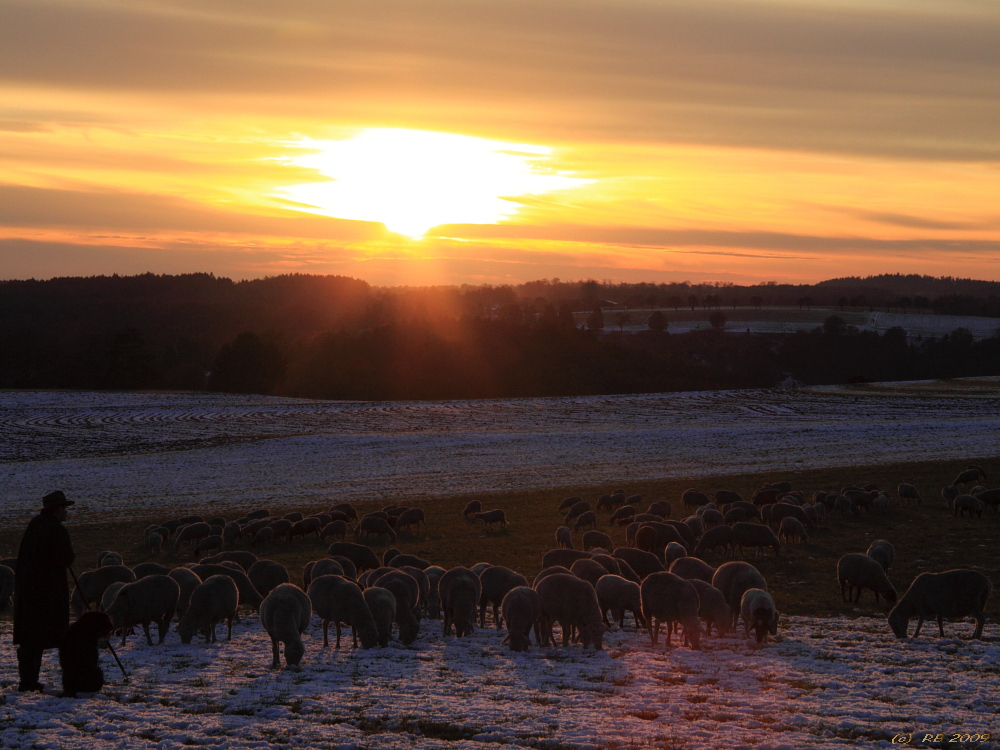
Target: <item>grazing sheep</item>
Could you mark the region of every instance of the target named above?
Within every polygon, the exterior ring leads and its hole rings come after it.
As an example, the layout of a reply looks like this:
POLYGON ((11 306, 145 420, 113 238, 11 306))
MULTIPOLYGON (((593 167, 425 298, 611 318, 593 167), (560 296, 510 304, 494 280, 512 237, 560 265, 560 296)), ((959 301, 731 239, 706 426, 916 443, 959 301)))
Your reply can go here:
MULTIPOLYGON (((527 587, 528 583, 524 576, 511 569, 501 566, 492 566, 480 574, 481 592, 479 600, 480 614, 480 627, 485 629, 487 607, 492 604, 492 609, 495 629, 501 627, 499 616, 500 605, 508 592, 517 587, 527 587)), ((585 562, 593 562, 589 560, 585 562)))
POLYGON ((355 648, 360 640, 362 649, 372 648, 379 642, 379 634, 376 622, 359 586, 355 583, 339 576, 326 574, 314 577, 308 588, 307 595, 314 611, 322 620, 324 649, 329 646, 328 632, 331 621, 336 625, 336 649, 340 649, 342 624, 350 624, 355 648))
POLYGON ((472 570, 462 567, 456 567, 447 571, 439 580, 438 589, 443 612, 443 635, 448 636, 454 624, 457 638, 472 634, 476 620, 476 606, 482 595, 482 585, 480 579, 472 570))
POLYGON ((623 525, 636 515, 636 509, 632 506, 626 505, 616 509, 609 519, 609 524, 623 525))
POLYGON ((954 501, 954 517, 963 517, 967 511, 971 519, 974 513, 981 518, 985 507, 983 502, 978 498, 972 495, 963 494, 956 497, 954 501))
POLYGON ((354 534, 356 539, 359 540, 365 537, 373 536, 386 537, 390 543, 395 543, 396 539, 396 534, 387 520, 369 515, 362 518, 355 530, 354 534))
POLYGON ((732 561, 723 564, 716 571, 711 582, 713 586, 722 592, 730 609, 733 614, 731 622, 732 626, 736 626, 743 594, 752 587, 767 590, 767 585, 765 579, 755 567, 748 563, 740 561, 732 561))
POLYGON ((447 571, 439 566, 431 566, 423 570, 428 579, 429 589, 425 609, 425 616, 431 619, 437 619, 441 617, 440 599, 438 591, 438 584, 441 577, 447 571))
POLYGON ((616 559, 609 554, 603 551, 598 552, 596 549, 592 560, 604 567, 607 573, 614 575, 621 575, 622 562, 616 559))
POLYGON ((382 559, 382 566, 388 566, 393 559, 398 556, 402 554, 398 549, 394 547, 390 547, 383 552, 382 559))
POLYGON ((596 530, 597 524, 597 517, 595 511, 586 511, 579 516, 573 526, 573 531, 576 532, 589 526, 590 527, 596 530))
POLYGON ((501 524, 504 528, 508 528, 505 512, 499 508, 491 511, 474 513, 474 517, 478 520, 482 520, 485 526, 492 528, 493 524, 497 523, 501 524))
POLYGON ((202 564, 220 564, 226 562, 233 562, 240 566, 244 571, 248 571, 253 564, 258 560, 257 556, 253 553, 245 550, 231 550, 218 553, 210 557, 203 558, 200 562, 202 564))
POLYGON ((185 525, 177 530, 174 545, 174 553, 178 552, 182 544, 190 542, 195 542, 211 535, 212 532, 211 525, 205 522, 196 522, 185 525))
POLYGON ((887 572, 894 560, 894 556, 895 552, 894 547, 891 543, 885 540, 875 540, 870 545, 866 553, 870 557, 878 562, 884 572, 887 572))
POLYGON ((633 540, 635 547, 641 550, 655 554, 657 549, 663 549, 657 545, 657 535, 656 531, 653 527, 646 525, 642 525, 636 532, 633 540))
POLYGON ((341 503, 330 508, 328 512, 331 513, 339 512, 344 513, 347 521, 355 521, 359 518, 356 509, 349 503, 341 503))
POLYGON ((597 580, 595 588, 604 624, 609 625, 607 614, 610 610, 613 620, 618 622, 619 628, 624 628, 625 611, 631 611, 637 627, 645 627, 645 622, 642 615, 640 585, 620 576, 608 574, 597 580))
POLYGON ((419 635, 419 620, 417 611, 419 592, 419 587, 416 581, 405 572, 394 569, 374 580, 374 585, 387 589, 392 593, 396 600, 396 617, 395 621, 398 627, 399 639, 404 646, 413 643, 419 635))
POLYGON ((396 598, 389 590, 376 586, 365 588, 361 595, 369 610, 375 624, 377 642, 380 647, 387 647, 391 636, 392 626, 396 616, 396 598))
POLYGON ((269 560, 257 560, 246 574, 261 596, 265 596, 278 585, 289 582, 290 578, 286 568, 279 563, 269 560))
POLYGON ((104 675, 100 665, 98 647, 100 642, 109 639, 113 629, 113 623, 107 615, 101 612, 86 612, 71 625, 60 642, 58 652, 63 688, 62 697, 75 698, 78 693, 96 693, 104 686, 104 675))
POLYGON ((987 481, 986 473, 981 468, 971 464, 967 469, 958 475, 952 484, 958 486, 979 481, 980 476, 983 482, 987 481))
POLYGON ((556 546, 561 548, 574 549, 572 537, 572 531, 566 526, 560 526, 555 533, 556 546))
POLYGON ((744 502, 744 498, 737 492, 728 490, 719 490, 714 493, 714 496, 717 504, 744 502))
POLYGON ((269 510, 263 509, 258 509, 247 514, 247 519, 252 520, 267 518, 271 515, 269 510))
POLYGON ((289 583, 280 585, 269 593, 260 606, 260 621, 271 639, 272 649, 272 668, 280 667, 279 643, 283 643, 285 659, 288 666, 298 666, 305 652, 300 636, 308 628, 312 613, 311 603, 307 595, 295 585, 289 583))
POLYGON ((222 549, 224 544, 223 539, 221 535, 211 535, 198 540, 195 546, 194 553, 195 557, 200 558, 204 551, 217 551, 222 549))
POLYGON ((787 542, 790 540, 796 540, 801 543, 803 543, 808 540, 808 535, 804 526, 798 519, 790 517, 786 517, 781 520, 778 533, 778 539, 787 542))
POLYGON ((707 529, 693 551, 693 556, 704 559, 707 554, 721 547, 724 554, 730 550, 733 546, 733 532, 732 528, 726 525, 720 525, 707 529))
POLYGON ((176 614, 181 617, 186 613, 193 590, 202 583, 202 579, 198 575, 188 568, 181 567, 170 570, 167 575, 175 581, 179 587, 179 595, 176 610, 176 614))
POLYGON ((859 515, 859 512, 851 498, 842 494, 836 497, 834 503, 833 511, 839 513, 843 516, 854 515, 859 515))
POLYGON ((910 618, 917 617, 918 621, 913 637, 917 637, 925 619, 936 618, 939 626, 939 636, 944 637, 943 618, 958 619, 971 616, 976 624, 972 639, 981 639, 985 620, 985 607, 992 590, 992 584, 988 577, 978 571, 959 569, 938 573, 922 573, 916 577, 895 607, 889 612, 888 622, 895 636, 901 639, 906 638, 910 618))
POLYGON ((778 503, 771 510, 770 522, 775 525, 779 524, 782 519, 788 517, 792 517, 798 520, 807 528, 812 528, 814 525, 801 506, 784 503, 778 503))
POLYGON ((572 496, 564 499, 560 504, 557 510, 558 513, 571 508, 583 500, 578 496, 572 496))
POLYGON ((584 533, 582 540, 582 545, 583 549, 588 551, 594 548, 601 548, 607 550, 612 550, 615 546, 612 538, 607 534, 600 531, 592 530, 584 533))
POLYGON ((941 493, 942 499, 944 499, 949 510, 953 510, 954 500, 961 494, 962 494, 958 487, 954 485, 948 485, 942 488, 941 493))
POLYGON ((695 514, 686 518, 682 521, 691 531, 692 534, 697 541, 704 533, 706 526, 704 520, 695 514))
POLYGON ((560 565, 553 566, 544 568, 534 577, 531 588, 536 589, 539 582, 550 575, 553 575, 557 573, 564 574, 568 574, 572 575, 571 571, 567 568, 560 565))
POLYGON ((334 542, 327 548, 327 553, 330 557, 339 556, 343 556, 351 560, 356 567, 359 573, 365 570, 380 568, 380 563, 377 557, 370 547, 352 542, 334 542))
POLYGON ((224 525, 222 535, 224 543, 224 546, 229 547, 233 546, 239 538, 241 534, 240 525, 234 521, 230 521, 224 525))
POLYGON ((322 521, 316 517, 307 517, 294 522, 289 537, 290 542, 296 538, 312 534, 319 538, 322 527, 322 521))
POLYGON ((742 508, 738 507, 736 508, 731 508, 724 513, 724 520, 727 525, 732 525, 736 523, 747 521, 747 516, 746 511, 742 508))
POLYGON ((151 532, 146 538, 146 542, 152 555, 156 555, 160 553, 164 540, 163 536, 157 532, 151 532))
POLYGON ((541 613, 541 601, 536 591, 526 586, 517 586, 508 591, 501 602, 501 612, 508 634, 502 643, 508 642, 512 651, 527 651, 530 644, 530 632, 535 625, 541 613))
POLYGON ((463 511, 463 517, 467 520, 473 515, 482 511, 482 505, 480 500, 473 500, 468 503, 463 511))
POLYGON ((109 585, 114 582, 132 583, 137 579, 132 570, 123 565, 112 565, 81 573, 78 579, 78 586, 74 589, 71 599, 73 609, 78 618, 87 608, 85 603, 100 602, 104 592, 109 585))
POLYGON ((300 512, 296 511, 294 512, 290 512, 281 517, 283 520, 287 520, 293 523, 293 524, 303 519, 304 518, 304 514, 300 512))
POLYGON ((395 525, 395 530, 398 535, 404 528, 408 533, 412 533, 412 527, 416 525, 418 534, 420 530, 420 524, 423 524, 426 532, 426 526, 425 513, 422 508, 409 508, 400 514, 397 519, 395 525))
POLYGON ((255 548, 259 546, 270 546, 275 540, 275 532, 273 528, 268 526, 266 526, 256 531, 251 541, 251 547, 255 548))
POLYGON ((339 519, 332 521, 324 526, 320 532, 320 539, 324 540, 330 538, 345 540, 348 529, 346 521, 339 519))
POLYGON ((668 624, 666 647, 671 648, 671 638, 674 622, 683 626, 684 635, 694 649, 700 649, 700 627, 698 616, 700 603, 696 588, 692 583, 666 571, 652 574, 644 579, 640 588, 642 614, 647 623, 652 645, 656 646, 659 634, 660 624, 664 622, 668 624))
POLYGON ((699 516, 703 522, 706 529, 717 527, 725 524, 725 519, 723 514, 718 509, 710 508, 699 514, 699 516))
POLYGON ((669 568, 669 572, 687 580, 701 580, 707 583, 711 583, 715 570, 713 567, 697 557, 683 557, 672 562, 669 568))
POLYGON ((757 588, 747 589, 742 598, 740 609, 744 624, 746 637, 749 638, 751 627, 755 632, 755 637, 758 644, 767 643, 767 634, 776 635, 779 615, 772 597, 767 591, 757 588))
POLYGON ((598 562, 592 559, 582 559, 573 563, 570 569, 571 573, 579 578, 586 581, 592 586, 596 586, 597 581, 602 577, 609 574, 607 569, 598 562))
POLYGON ((536 582, 535 589, 541 602, 541 612, 539 619, 542 643, 547 645, 552 642, 552 624, 559 621, 563 635, 563 646, 568 645, 571 631, 578 632, 584 648, 591 644, 597 650, 601 650, 603 637, 606 631, 596 593, 593 586, 571 574, 556 573, 536 582))
POLYGON ((615 507, 614 505, 614 501, 611 495, 605 494, 601 495, 597 502, 596 507, 597 510, 610 510, 615 507))
POLYGON ((682 502, 686 508, 692 506, 697 507, 705 505, 709 502, 708 498, 706 494, 694 488, 689 488, 683 492, 681 498, 682 502))
POLYGON ((645 513, 656 515, 664 519, 670 518, 672 511, 672 507, 670 502, 666 500, 660 500, 650 504, 645 513))
POLYGON ((114 600, 121 588, 127 585, 121 581, 110 584, 105 590, 101 600, 98 604, 97 610, 105 613, 114 600))
POLYGON ((155 621, 158 627, 159 643, 163 643, 171 620, 175 612, 180 593, 179 585, 170 576, 154 575, 124 585, 118 592, 106 611, 113 620, 116 628, 123 629, 122 645, 125 644, 129 630, 136 625, 142 625, 149 646, 153 645, 150 630, 150 624, 155 621))
POLYGON ((889 505, 889 496, 883 492, 878 494, 876 498, 871 501, 870 508, 881 515, 885 515, 888 513, 889 505))
POLYGON ((687 551, 684 546, 676 542, 671 542, 666 545, 664 552, 664 563, 668 566, 679 559, 687 556, 687 551))
POLYGON ((124 563, 122 557, 119 553, 111 551, 103 551, 97 554, 97 567, 101 567, 105 565, 120 565, 124 563))
POLYGON ((580 550, 570 549, 554 549, 546 552, 543 557, 542 562, 542 568, 546 568, 559 565, 569 568, 577 559, 588 559, 592 557, 591 553, 580 550))
POLYGON ((257 611, 261 605, 263 598, 241 567, 231 562, 225 561, 219 564, 207 564, 203 563, 196 565, 191 568, 203 581, 212 575, 220 574, 231 577, 239 590, 240 604, 248 606, 252 611, 257 611))
POLYGON ((290 542, 292 537, 293 522, 287 519, 279 519, 271 522, 268 527, 272 529, 274 540, 284 539, 290 542))
POLYGON ((564 524, 568 526, 575 519, 586 513, 591 511, 591 505, 588 501, 580 500, 572 505, 564 520, 564 524))
POLYGON ((883 597, 890 602, 895 602, 897 597, 896 592, 886 576, 885 572, 879 562, 865 554, 855 553, 847 553, 839 559, 837 567, 837 578, 840 586, 843 602, 859 601, 862 590, 867 588, 873 591, 877 602, 883 597), (857 588, 857 596, 853 595, 853 588, 857 588))
POLYGON ((416 614, 418 619, 422 619, 422 614, 426 605, 429 594, 430 582, 429 578, 422 569, 411 566, 398 566, 398 570, 408 575, 417 583, 416 614))
POLYGON ((922 498, 918 490, 913 484, 903 483, 899 485, 898 484, 897 493, 901 501, 906 500, 914 500, 918 505, 922 504, 922 498))
POLYGON ((614 549, 612 554, 616 559, 624 561, 636 574, 641 579, 643 579, 652 573, 666 570, 660 559, 653 554, 639 549, 618 547, 614 549))
POLYGON ((213 643, 217 641, 216 626, 225 619, 228 627, 227 640, 232 640, 232 625, 237 613, 240 600, 239 591, 235 582, 226 575, 212 575, 194 589, 190 596, 190 600, 185 613, 177 626, 177 630, 183 644, 189 644, 197 632, 205 635, 206 643, 213 643))
POLYGON ((170 573, 171 568, 161 564, 153 562, 140 563, 133 567, 132 570, 136 581, 149 575, 160 574, 166 575, 170 573))
POLYGON ((713 625, 718 635, 724 635, 732 629, 732 613, 722 592, 708 582, 699 578, 688 578, 689 582, 694 586, 699 598, 699 604, 698 615, 700 620, 706 624, 705 634, 710 634, 713 625))

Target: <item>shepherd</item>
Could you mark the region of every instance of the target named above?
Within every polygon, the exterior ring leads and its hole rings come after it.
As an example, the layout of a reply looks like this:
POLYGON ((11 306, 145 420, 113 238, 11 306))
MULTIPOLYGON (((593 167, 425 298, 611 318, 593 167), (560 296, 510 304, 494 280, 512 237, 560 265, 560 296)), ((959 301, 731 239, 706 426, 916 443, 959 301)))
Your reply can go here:
POLYGON ((76 558, 68 532, 62 523, 67 517, 67 509, 76 503, 66 498, 63 492, 55 491, 43 497, 43 508, 29 523, 22 539, 18 554, 15 581, 15 597, 13 644, 18 646, 17 655, 20 681, 19 692, 43 691, 44 686, 38 681, 43 653, 47 649, 58 648, 69 627, 69 588, 66 571, 76 558))

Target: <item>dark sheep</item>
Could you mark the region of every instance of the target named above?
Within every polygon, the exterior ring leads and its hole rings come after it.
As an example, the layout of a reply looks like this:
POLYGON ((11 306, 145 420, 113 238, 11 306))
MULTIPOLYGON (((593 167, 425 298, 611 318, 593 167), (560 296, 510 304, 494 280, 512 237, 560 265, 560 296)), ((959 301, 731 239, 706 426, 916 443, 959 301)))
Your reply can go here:
POLYGON ((343 556, 351 560, 354 564, 359 572, 380 567, 380 563, 377 557, 371 548, 365 545, 358 544, 351 542, 335 542, 328 547, 327 554, 332 557, 337 556, 343 556))
POLYGON ((596 530, 597 524, 597 517, 595 511, 588 511, 583 513, 579 516, 574 524, 573 529, 574 531, 578 531, 589 526, 596 530))
POLYGON ((588 559, 592 557, 591 553, 580 550, 570 549, 554 549, 545 553, 542 560, 542 568, 547 568, 559 565, 569 568, 577 559, 588 559))
POLYGON ((499 610, 504 598, 509 591, 520 586, 527 587, 528 583, 524 576, 511 569, 501 566, 492 566, 480 574, 481 594, 479 599, 480 615, 480 627, 485 629, 487 607, 492 606, 493 615, 495 628, 500 628, 499 610))
POLYGON ((501 524, 505 529, 508 525, 505 513, 502 509, 496 509, 491 511, 475 513, 474 517, 478 520, 482 520, 485 526, 492 528, 493 524, 497 523, 501 524))
POLYGON ((767 547, 772 548, 776 556, 780 556, 781 545, 771 528, 765 525, 743 522, 734 524, 732 528, 731 544, 743 555, 745 547, 757 547, 758 556, 762 556, 762 548, 767 547))
POLYGON ((568 645, 571 631, 578 632, 584 648, 591 644, 597 650, 601 650, 603 637, 606 630, 595 590, 590 584, 572 575, 557 573, 538 581, 535 588, 541 603, 540 626, 539 630, 544 644, 552 643, 552 624, 559 621, 563 635, 563 646, 568 645))
POLYGON ((653 573, 666 570, 663 564, 654 554, 639 549, 619 547, 613 550, 612 556, 617 559, 622 560, 627 563, 641 580, 653 573))
POLYGON ((693 551, 693 556, 704 559, 707 554, 721 547, 724 554, 732 548, 733 544, 733 532, 731 527, 724 525, 707 529, 693 551))
POLYGON ((582 546, 585 551, 594 548, 602 548, 610 551, 615 547, 613 539, 606 533, 594 530, 584 532, 582 540, 582 546))
POLYGON ((662 571, 650 575, 643 580, 640 590, 643 617, 646 621, 653 647, 657 644, 660 623, 666 622, 668 626, 666 648, 671 648, 671 636, 674 622, 682 625, 685 637, 694 649, 700 649, 700 626, 698 615, 700 603, 696 589, 692 583, 666 571, 662 571))
POLYGON ((468 503, 463 511, 463 516, 467 521, 471 515, 472 516, 482 511, 482 505, 480 500, 473 500, 468 503))
POLYGON ((472 570, 462 567, 456 567, 447 571, 439 580, 438 590, 443 612, 443 635, 449 635, 453 624, 458 638, 473 634, 476 619, 476 606, 482 596, 482 585, 479 577, 472 570))
POLYGON ((992 584, 988 577, 978 571, 957 569, 940 573, 923 573, 917 576, 897 604, 888 614, 888 622, 896 638, 906 638, 910 618, 917 617, 918 621, 913 637, 917 637, 924 620, 937 618, 940 637, 944 639, 943 618, 958 619, 970 616, 974 618, 976 626, 972 638, 981 639, 986 616, 985 607, 992 590, 992 584))
POLYGON ((501 610, 504 622, 509 633, 503 642, 508 642, 512 651, 527 651, 530 644, 530 633, 541 613, 541 602, 537 592, 526 586, 517 586, 506 593, 501 603, 501 610))
POLYGON ((737 625, 743 594, 751 588, 759 588, 767 591, 767 585, 765 579, 753 565, 740 561, 733 561, 722 564, 716 571, 711 584, 722 592, 733 615, 731 623, 733 628, 737 625))

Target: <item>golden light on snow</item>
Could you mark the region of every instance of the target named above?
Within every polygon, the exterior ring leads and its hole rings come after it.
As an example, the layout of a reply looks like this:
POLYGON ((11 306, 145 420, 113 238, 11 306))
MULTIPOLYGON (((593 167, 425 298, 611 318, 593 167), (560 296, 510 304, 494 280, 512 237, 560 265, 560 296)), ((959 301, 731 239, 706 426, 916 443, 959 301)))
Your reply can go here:
POLYGON ((302 139, 294 144, 306 152, 285 162, 315 170, 328 180, 291 186, 280 191, 281 196, 303 205, 307 211, 333 217, 384 223, 389 230, 414 238, 422 236, 429 228, 443 224, 492 224, 515 215, 519 204, 510 199, 577 187, 590 182, 552 169, 551 162, 552 149, 544 146, 509 143, 470 136, 405 129, 378 128, 365 130, 346 140, 302 139))

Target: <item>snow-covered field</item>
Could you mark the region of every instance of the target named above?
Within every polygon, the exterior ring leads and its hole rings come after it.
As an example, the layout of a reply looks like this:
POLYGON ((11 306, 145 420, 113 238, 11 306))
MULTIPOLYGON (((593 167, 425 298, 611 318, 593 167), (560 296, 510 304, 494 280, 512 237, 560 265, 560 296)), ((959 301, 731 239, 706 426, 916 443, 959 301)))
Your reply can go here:
POLYGON ((633 481, 643 479, 985 455, 994 452, 1000 428, 1000 395, 995 391, 972 398, 899 394, 857 396, 833 388, 798 391, 778 389, 596 397, 433 402, 328 402, 254 396, 190 393, 0 392, 0 514, 19 518, 36 508, 39 497, 56 487, 82 502, 74 516, 110 510, 123 515, 152 508, 218 505, 228 507, 267 502, 278 507, 334 498, 352 501, 633 481))
MULTIPOLYGON (((118 651, 132 678, 126 687, 110 657, 103 660, 110 686, 90 701, 4 691, 0 715, 0 745, 4 748, 155 748, 163 750, 193 746, 228 748, 456 748, 462 750, 519 746, 577 748, 732 748, 889 747, 895 734, 914 734, 914 747, 970 747, 946 741, 954 734, 1000 733, 1000 652, 995 643, 967 641, 972 624, 947 624, 945 640, 930 636, 903 643, 891 638, 884 620, 788 618, 779 631, 779 642, 753 649, 740 635, 706 639, 704 651, 651 649, 648 638, 630 629, 607 635, 604 652, 582 651, 580 647, 537 649, 515 655, 500 644, 501 632, 487 629, 462 640, 442 638, 438 621, 424 621, 420 638, 411 648, 359 649, 323 650, 318 622, 305 637, 306 655, 300 670, 270 670, 270 643, 255 619, 238 625, 232 642, 181 644, 173 631, 163 646, 148 647, 140 635, 118 651), (945 743, 918 742, 925 735, 944 734, 945 743)), ((1 636, 0 684, 17 681, 8 636, 1 636)), ((43 667, 43 680, 59 690, 54 653, 43 667)), ((973 746, 1000 747, 992 741, 973 746)))

